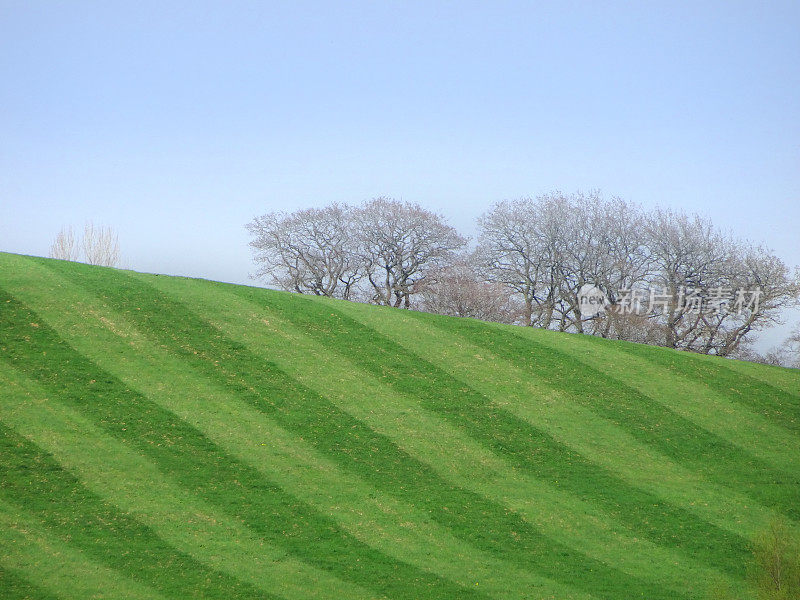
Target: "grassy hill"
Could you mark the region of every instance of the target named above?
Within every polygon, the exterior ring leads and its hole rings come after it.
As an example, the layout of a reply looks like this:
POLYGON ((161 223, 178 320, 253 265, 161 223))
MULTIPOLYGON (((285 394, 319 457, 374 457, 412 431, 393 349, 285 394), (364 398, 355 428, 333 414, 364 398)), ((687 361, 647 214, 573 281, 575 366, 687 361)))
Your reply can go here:
POLYGON ((712 584, 742 588, 752 535, 779 514, 800 529, 800 372, 592 338, 402 311, 199 280, 136 273, 0 253, 0 598, 409 598, 685 599, 706 597, 712 584))

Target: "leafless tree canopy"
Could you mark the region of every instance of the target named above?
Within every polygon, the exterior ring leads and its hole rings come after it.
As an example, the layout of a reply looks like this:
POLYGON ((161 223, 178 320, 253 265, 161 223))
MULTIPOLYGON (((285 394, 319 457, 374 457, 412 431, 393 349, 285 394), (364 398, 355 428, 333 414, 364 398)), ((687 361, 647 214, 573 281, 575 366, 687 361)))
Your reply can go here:
POLYGON ((256 275, 285 290, 347 299, 366 298, 378 304, 409 307, 419 285, 431 270, 441 267, 465 241, 441 217, 414 204, 379 197, 356 208, 334 204, 324 208, 303 210, 291 214, 271 213, 255 219, 247 227, 253 237, 251 245, 260 268, 256 275))
POLYGON ((520 323, 523 313, 523 306, 505 287, 497 283, 486 281, 478 276, 473 257, 466 256, 458 259, 452 264, 432 272, 421 286, 422 310, 439 314, 513 324, 520 323))
POLYGON ((578 310, 578 292, 584 284, 591 283, 602 287, 614 302, 615 290, 629 287, 646 277, 649 269, 649 260, 642 238, 642 217, 639 208, 616 198, 606 203, 597 193, 568 195, 556 193, 538 198, 499 202, 479 219, 480 236, 476 252, 480 271, 486 280, 504 285, 519 296, 525 307, 523 320, 525 325, 582 331, 584 326, 578 310))
POLYGON ((441 216, 424 209, 417 204, 397 201, 386 198, 377 198, 363 205, 357 212, 357 225, 359 232, 359 256, 372 291, 372 301, 379 304, 409 307, 411 296, 419 291, 419 286, 432 271, 445 265, 466 242, 441 216))
POLYGON ((256 276, 265 277, 273 284, 290 291, 347 299, 351 299, 356 284, 365 272, 358 256, 358 240, 353 209, 336 204, 320 209, 306 209, 291 214, 271 213, 255 218, 247 227, 253 237, 250 244, 255 252, 255 260, 260 266, 256 276))
POLYGON ((639 207, 618 199, 604 200, 598 193, 565 195, 556 193, 543 197, 498 203, 481 217, 478 249, 479 269, 485 279, 502 284, 518 296, 525 307, 523 320, 526 324, 643 342, 698 352, 728 356, 734 354, 748 335, 776 322, 781 309, 798 301, 800 281, 773 252, 719 231, 708 219, 669 210, 644 211, 639 207), (658 309, 648 314, 615 311, 587 320, 580 315, 578 293, 584 283, 600 287, 611 304, 620 307, 622 291, 657 292, 662 299, 658 309), (717 294, 759 289, 758 303, 722 310, 708 301, 717 294), (687 302, 686 293, 694 294, 695 302, 687 302))
POLYGON ((52 258, 71 261, 77 261, 79 258, 79 249, 76 244, 74 232, 72 227, 65 227, 60 230, 50 248, 49 256, 52 258))
POLYGON ((114 267, 119 263, 119 243, 117 234, 108 226, 95 226, 91 221, 85 225, 82 243, 85 261, 89 264, 96 265, 114 267))
POLYGON ((729 356, 736 352, 747 335, 777 322, 782 308, 796 303, 800 294, 800 283, 783 262, 767 249, 722 233, 707 219, 675 212, 659 210, 649 215, 646 240, 653 260, 653 276, 649 283, 664 290, 669 300, 658 317, 664 332, 663 345, 702 353, 729 356), (724 310, 715 310, 704 301, 712 298, 720 289, 734 294, 731 305, 742 300, 735 297, 738 290, 757 290, 759 294, 757 305, 736 307, 726 306, 724 310), (678 302, 682 291, 690 290, 699 303, 701 310, 690 310, 691 302, 678 302))
POLYGON ((724 356, 743 355, 755 332, 778 321, 780 312, 800 299, 800 279, 772 252, 719 230, 707 219, 672 210, 647 210, 618 198, 604 199, 599 192, 568 194, 557 192, 543 196, 498 202, 479 218, 477 246, 469 254, 462 253, 467 241, 440 216, 415 204, 380 197, 355 207, 337 205, 288 213, 269 213, 248 224, 260 276, 283 289, 440 313, 583 333, 724 356), (580 312, 580 289, 587 284, 600 289, 613 309, 588 318, 580 312), (760 295, 756 303, 732 296, 740 290, 758 290, 760 295), (647 312, 629 300, 636 296, 649 303, 647 312), (729 297, 727 306, 718 302, 723 290, 729 297))

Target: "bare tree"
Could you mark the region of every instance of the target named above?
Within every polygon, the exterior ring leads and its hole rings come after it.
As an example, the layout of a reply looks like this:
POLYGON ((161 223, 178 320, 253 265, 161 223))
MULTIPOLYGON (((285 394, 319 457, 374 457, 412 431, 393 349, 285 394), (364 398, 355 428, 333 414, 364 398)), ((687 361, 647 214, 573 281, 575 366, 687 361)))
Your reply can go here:
POLYGON ((62 228, 50 248, 50 257, 73 261, 78 261, 82 259, 88 264, 113 267, 118 265, 120 256, 118 237, 112 228, 105 226, 96 226, 91 222, 86 222, 83 237, 78 241, 71 226, 62 228))
POLYGON ((781 312, 784 308, 798 304, 800 297, 800 278, 796 273, 793 277, 785 263, 766 248, 739 241, 731 244, 733 253, 725 263, 727 269, 723 277, 735 294, 733 310, 713 312, 704 311, 702 333, 697 339, 702 342, 687 349, 729 357, 750 334, 780 322, 781 312), (747 298, 741 298, 742 290, 750 291, 747 298))
POLYGON ((800 600, 800 541, 785 518, 771 522, 768 528, 758 534, 753 545, 753 562, 748 570, 748 574, 759 599, 768 600, 800 600))
POLYGON ((79 258, 79 250, 76 244, 74 232, 71 226, 69 227, 63 227, 57 235, 50 248, 49 257, 69 261, 77 261, 79 258))
POLYGON ((749 591, 743 596, 739 593, 734 593, 727 583, 720 582, 713 586, 711 597, 720 600, 733 600, 745 597, 761 600, 800 600, 800 540, 792 523, 783 516, 771 520, 766 527, 758 531, 751 545, 752 555, 747 565, 747 576, 749 591))
POLYGON ((575 331, 590 333, 595 335, 653 343, 655 332, 648 320, 634 315, 622 315, 611 312, 603 313, 587 320, 580 313, 578 302, 578 293, 584 284, 594 285, 604 293, 610 305, 617 305, 621 300, 620 295, 623 291, 645 287, 651 270, 651 259, 643 237, 644 215, 640 207, 617 198, 605 200, 596 191, 588 195, 578 194, 573 196, 574 207, 572 225, 574 242, 567 243, 566 262, 568 305, 568 323, 575 331))
MULTIPOLYGON (((643 243, 641 209, 618 199, 606 201, 597 193, 566 195, 556 192, 536 198, 499 202, 479 219, 480 235, 477 251, 482 275, 489 281, 501 283, 520 296, 525 306, 524 324, 582 332, 585 324, 579 311, 579 290, 586 283, 601 287, 612 303, 616 301, 616 290, 641 282, 649 271, 649 259, 643 243)), ((592 321, 593 333, 608 334, 609 320, 592 321)))
POLYGON ((350 299, 356 284, 362 275, 357 252, 353 209, 336 203, 320 209, 315 208, 302 210, 290 214, 275 212, 256 217, 247 227, 253 238, 250 244, 255 252, 255 261, 261 265, 256 276, 266 277, 270 282, 290 291, 350 299))
POLYGON ((800 369, 800 325, 798 325, 786 339, 779 345, 762 354, 753 350, 752 344, 745 342, 734 352, 733 356, 740 359, 772 365, 800 369))
POLYGON ((88 222, 85 226, 82 244, 85 261, 89 264, 96 265, 113 267, 118 264, 120 254, 118 237, 111 227, 105 226, 95 226, 92 222, 88 222))
POLYGON ((784 342, 783 341, 782 347, 786 357, 783 366, 800 369, 800 325, 798 325, 784 342))
POLYGON ((643 216, 639 207, 615 198, 606 201, 597 190, 586 194, 578 192, 567 196, 559 193, 541 197, 537 201, 538 228, 550 262, 550 271, 561 280, 558 286, 546 281, 547 287, 555 291, 555 299, 550 325, 562 331, 575 331, 583 334, 586 326, 590 332, 606 336, 612 321, 599 317, 586 321, 580 311, 579 292, 584 285, 593 285, 602 290, 610 303, 616 302, 619 290, 642 284, 649 272, 650 262, 642 235, 643 216))
POLYGON ((409 308, 411 304, 411 296, 419 291, 418 287, 432 271, 441 267, 453 257, 454 253, 465 245, 466 240, 438 214, 429 211, 414 203, 397 201, 389 198, 381 197, 367 202, 357 210, 357 224, 359 239, 359 255, 372 291, 372 301, 379 304, 409 308))
POLYGON ((729 357, 736 351, 749 334, 777 322, 782 308, 797 303, 800 292, 800 280, 791 274, 786 265, 768 249, 739 240, 716 229, 709 220, 672 211, 654 211, 649 219, 647 244, 653 260, 654 270, 651 287, 660 291, 662 304, 656 316, 664 329, 664 346, 729 357), (720 298, 728 296, 726 305, 719 305, 720 298))
POLYGON ((650 282, 651 290, 658 295, 658 309, 664 329, 665 345, 672 348, 684 348, 691 344, 691 339, 702 327, 702 320, 695 311, 695 305, 682 301, 687 291, 705 294, 714 286, 721 286, 724 268, 723 264, 731 254, 726 241, 710 221, 696 215, 690 216, 680 212, 658 209, 648 216, 646 227, 647 243, 653 262, 654 274, 650 282))
POLYGON ((481 275, 488 281, 505 286, 520 297, 524 306, 523 324, 527 326, 539 325, 545 327, 549 326, 561 279, 556 270, 558 247, 552 236, 548 238, 537 228, 539 217, 535 201, 528 198, 497 203, 478 220, 480 232, 476 254, 481 275))

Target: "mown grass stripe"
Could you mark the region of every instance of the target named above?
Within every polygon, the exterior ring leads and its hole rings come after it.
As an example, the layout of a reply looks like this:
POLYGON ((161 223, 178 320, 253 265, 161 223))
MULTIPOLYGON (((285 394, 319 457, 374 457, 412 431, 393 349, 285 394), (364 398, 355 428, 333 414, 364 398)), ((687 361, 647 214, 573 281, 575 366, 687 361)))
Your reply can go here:
MULTIPOLYGON (((150 344, 117 314, 87 300, 85 293, 75 294, 75 287, 60 281, 59 297, 75 308, 70 314, 46 310, 47 294, 30 290, 20 292, 27 301, 36 305, 44 319, 83 353, 136 388, 147 390, 163 405, 216 441, 229 453, 266 474, 268 478, 332 517, 353 535, 386 553, 464 585, 477 585, 484 593, 505 598, 536 597, 589 598, 577 590, 542 579, 527 569, 516 567, 471 547, 431 521, 428 514, 397 501, 338 468, 332 461, 321 457, 296 435, 290 435, 275 426, 260 413, 218 387, 204 384, 204 379, 162 349, 150 344), (140 377, 139 372, 160 374, 156 381, 140 377), (192 389, 192 398, 185 397, 187 388, 192 389)), ((121 444, 109 444, 103 436, 74 415, 61 423, 46 423, 51 430, 66 431, 81 430, 79 435, 94 440, 95 451, 108 447, 106 452, 93 457, 87 455, 79 470, 92 478, 92 458, 106 465, 120 458, 115 453, 124 454, 121 444)), ((69 436, 61 435, 52 440, 45 434, 35 438, 41 443, 53 443, 62 451, 59 456, 73 464, 78 454, 88 454, 69 436)), ((129 507, 131 501, 117 494, 115 487, 131 488, 131 494, 141 487, 140 482, 112 479, 102 490, 122 506, 129 507)), ((150 475, 154 489, 137 493, 137 511, 153 509, 140 503, 149 496, 169 498, 175 494, 150 475)), ((357 597, 351 592, 341 593, 318 576, 304 578, 315 583, 308 596, 318 587, 328 590, 332 597, 357 597)), ((197 543, 202 545, 203 556, 214 550, 205 537, 197 543)), ((180 506, 174 518, 181 519, 182 512, 196 510, 180 506)), ((241 534, 219 531, 224 535, 241 541, 241 534)), ((34 429, 48 416, 40 414, 34 429)), ((108 471, 103 471, 100 478, 109 479, 108 471)), ((190 513, 186 529, 192 529, 190 513)), ((68 414, 68 409, 59 409, 59 413, 68 414)), ((146 472, 138 478, 147 481, 146 472)))
MULTIPOLYGON (((14 507, 0 500, 0 566, 17 574, 21 577, 36 581, 38 586, 48 594, 62 598, 81 600, 88 598, 159 600, 165 598, 149 587, 125 577, 118 571, 110 569, 85 555, 77 549, 63 542, 47 532, 43 531, 35 521, 26 518, 14 507)), ((0 576, 0 597, 9 598, 11 593, 4 586, 2 576, 0 576)), ((28 591, 28 597, 37 597, 34 593, 28 591)))
MULTIPOLYGON (((662 367, 641 357, 622 351, 616 343, 598 346, 592 336, 574 335, 536 335, 535 339, 542 345, 570 355, 577 361, 602 372, 607 386, 626 385, 710 432, 796 479, 800 462, 800 438, 797 434, 777 425, 737 401, 734 394, 723 394, 711 388, 702 379, 692 379, 676 373, 664 379, 662 367)), ((527 342, 529 330, 519 328, 513 331, 527 342)), ((668 437, 674 442, 678 439, 659 430, 660 437, 668 437)))
POLYGON ((351 362, 330 352, 329 348, 304 335, 275 315, 231 294, 226 286, 209 286, 207 282, 141 277, 145 280, 200 312, 225 334, 265 359, 274 360, 281 369, 303 384, 321 393, 374 430, 389 437, 413 456, 434 468, 438 476, 460 487, 466 488, 515 511, 545 534, 608 564, 668 587, 676 585, 682 590, 685 581, 721 579, 720 574, 705 571, 690 559, 641 539, 590 504, 547 486, 513 470, 508 463, 459 433, 439 418, 421 408, 417 402, 384 386, 374 377, 360 370, 351 362), (653 580, 653 564, 660 565, 653 580))
MULTIPOLYGON (((18 375, 13 368, 0 373, 0 383, 4 388, 4 422, 33 443, 52 455, 63 467, 78 477, 88 489, 126 514, 131 514, 174 548, 217 570, 286 599, 305 600, 315 597, 342 597, 365 600, 374 596, 363 589, 344 583, 328 573, 311 567, 288 556, 285 551, 267 544, 237 522, 221 514, 176 485, 128 446, 100 432, 77 412, 46 396, 36 384, 18 375), (319 588, 312 590, 304 585, 303 581, 316 581, 319 588)), ((114 586, 106 586, 105 593, 110 593, 114 586)))
MULTIPOLYGON (((123 273, 109 272, 103 276, 115 284, 104 287, 104 300, 131 319, 139 329, 146 331, 157 341, 197 366, 198 370, 220 381, 259 406, 284 418, 289 427, 300 427, 308 438, 316 430, 318 439, 325 442, 320 447, 348 467, 355 459, 371 468, 371 484, 408 495, 429 509, 433 518, 473 545, 521 565, 534 568, 545 577, 563 581, 565 570, 571 571, 570 582, 601 597, 614 597, 619 593, 612 587, 621 586, 635 594, 655 597, 663 595, 664 591, 543 537, 519 516, 489 502, 480 496, 457 488, 440 479, 429 467, 400 452, 388 441, 307 389, 302 387, 269 364, 248 353, 245 348, 228 340, 218 331, 154 288, 123 273), (541 561, 548 553, 559 556, 559 562, 541 561), (381 457, 388 454, 391 458, 390 469, 381 457), (398 481, 408 481, 408 486, 398 485, 398 481), (440 498, 450 499, 442 506, 440 498)), ((93 279, 85 276, 70 280, 91 290, 93 279)), ((68 265, 47 262, 51 268, 69 272, 68 265)), ((674 592, 663 597, 677 597, 674 592)))
POLYGON ((770 366, 743 360, 730 359, 722 360, 714 356, 692 355, 692 359, 716 364, 730 370, 736 376, 742 375, 759 382, 765 386, 765 391, 769 391, 769 388, 776 388, 781 392, 795 398, 796 403, 800 402, 800 369, 770 366))
POLYGON ((51 456, 0 422, 0 498, 66 542, 80 549, 95 560, 133 580, 141 582, 172 598, 199 597, 225 599, 235 595, 244 598, 265 598, 265 592, 252 587, 222 573, 206 567, 167 544, 151 530, 88 490, 71 474, 62 468, 51 456))
MULTIPOLYGON (((560 349, 554 344, 522 337, 516 331, 487 328, 477 322, 461 319, 437 320, 435 327, 444 331, 460 335, 525 371, 533 374, 547 385, 562 392, 572 401, 605 418, 643 444, 653 447, 656 451, 710 481, 748 495, 762 506, 774 508, 793 518, 800 518, 800 488, 797 484, 797 475, 780 470, 674 412, 661 404, 568 352, 560 349)), ((415 312, 414 317, 432 326, 429 315, 415 312)))
POLYGON ((0 596, 5 600, 58 600, 59 596, 44 588, 31 582, 28 578, 12 569, 7 568, 0 564, 0 596))
MULTIPOLYGON (((297 325, 307 324, 305 330, 328 342, 332 348, 354 358, 359 366, 373 372, 388 384, 405 393, 416 394, 433 410, 445 415, 475 438, 484 440, 496 452, 506 456, 521 468, 581 497, 592 499, 641 534, 658 543, 677 546, 694 555, 708 557, 719 566, 741 574, 741 559, 746 553, 746 543, 742 538, 700 519, 690 511, 673 505, 664 499, 628 483, 610 471, 556 440, 538 425, 514 416, 441 368, 437 368, 421 358, 425 349, 414 354, 399 344, 356 322, 340 312, 352 307, 336 303, 319 303, 303 299, 294 299, 286 306, 288 318, 297 325), (714 544, 722 551, 709 555, 707 544, 714 544)), ((280 310, 280 296, 271 295, 264 304, 280 310)), ((249 294, 245 288, 236 293, 249 294)), ((419 338, 408 338, 409 344, 419 338)))
MULTIPOLYGON (((59 395, 61 401, 77 409, 102 430, 135 447, 182 485, 206 501, 237 518, 258 534, 312 565, 329 570, 344 579, 391 597, 460 597, 481 596, 476 590, 467 589, 379 553, 341 530, 334 522, 268 481, 254 469, 230 457, 195 429, 134 391, 71 349, 44 322, 27 336, 11 330, 5 343, 8 354, 5 358, 22 372, 59 395)), ((13 322, 25 323, 42 321, 34 313, 3 293, 0 302, 6 302, 4 315, 13 322)))
MULTIPOLYGON (((700 381, 718 392, 760 414, 778 426, 800 433, 800 402, 797 397, 800 390, 800 375, 795 375, 796 383, 795 393, 790 393, 777 386, 748 375, 745 370, 724 359, 710 360, 711 357, 703 357, 683 352, 666 352, 661 349, 641 344, 616 342, 616 346, 620 351, 641 357, 661 367, 665 377, 673 374, 700 381)), ((599 339, 589 336, 589 342, 596 344, 603 342, 599 339)), ((776 368, 779 374, 783 371, 776 368)))
POLYGON ((375 311, 361 311, 358 306, 336 303, 340 309, 390 337, 416 354, 437 361, 442 368, 495 400, 497 406, 536 426, 544 429, 557 440, 596 462, 633 485, 644 488, 707 521, 740 536, 752 534, 756 528, 776 516, 776 512, 754 503, 746 496, 704 480, 699 474, 680 467, 667 458, 634 439, 615 425, 576 403, 559 389, 545 385, 531 372, 520 369, 497 357, 484 347, 471 343, 468 337, 460 337, 420 320, 417 313, 403 311, 389 319, 382 319, 375 311))

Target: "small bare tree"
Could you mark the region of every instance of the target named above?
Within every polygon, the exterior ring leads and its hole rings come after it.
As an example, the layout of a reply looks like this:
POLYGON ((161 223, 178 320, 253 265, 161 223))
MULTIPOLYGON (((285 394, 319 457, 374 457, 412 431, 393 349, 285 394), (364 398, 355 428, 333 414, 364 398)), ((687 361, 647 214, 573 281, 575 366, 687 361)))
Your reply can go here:
POLYGON ((87 222, 84 229, 83 238, 77 239, 71 226, 62 228, 56 237, 50 248, 50 257, 70 261, 80 261, 81 259, 88 264, 113 267, 118 265, 120 258, 120 254, 118 236, 110 226, 96 226, 91 222, 87 222))
POLYGON ((69 227, 63 227, 57 235, 50 248, 49 256, 52 258, 70 261, 77 261, 79 258, 79 250, 76 244, 74 232, 71 226, 69 227))
POLYGON ((736 350, 735 357, 756 362, 772 365, 800 369, 800 324, 792 332, 782 343, 763 354, 754 351, 749 344, 745 344, 736 350))
POLYGON ((751 566, 749 574, 759 599, 768 600, 800 600, 800 540, 784 519, 774 521, 756 537, 753 549, 754 562, 751 566))
POLYGON ((82 244, 85 261, 89 264, 94 265, 113 267, 119 263, 120 254, 118 237, 111 227, 105 226, 95 226, 92 222, 88 222, 85 226, 82 244))
POLYGON ((747 566, 748 589, 746 595, 741 594, 744 590, 734 592, 726 581, 712 584, 710 597, 716 600, 737 600, 741 598, 756 598, 760 600, 800 600, 800 540, 795 529, 785 517, 779 517, 774 519, 764 528, 757 533, 752 545, 752 556, 747 566))
POLYGON ((786 357, 783 366, 800 369, 800 324, 793 331, 787 339, 783 342, 782 347, 786 357))
POLYGON ((466 244, 466 240, 439 215, 423 208, 417 204, 382 197, 367 202, 357 210, 356 217, 359 239, 359 257, 364 267, 367 279, 373 291, 372 301, 378 304, 409 308, 411 296, 419 292, 419 286, 431 272, 441 267, 451 260, 455 252, 466 244))

